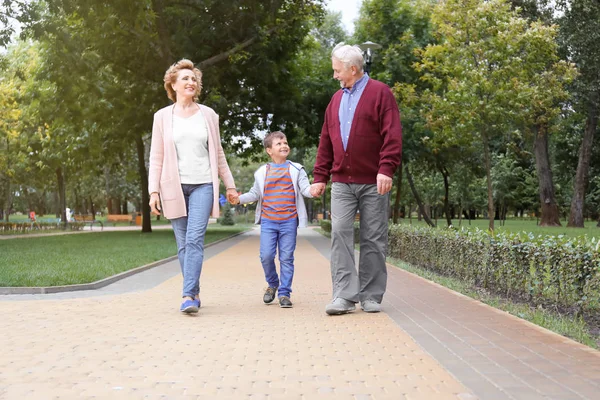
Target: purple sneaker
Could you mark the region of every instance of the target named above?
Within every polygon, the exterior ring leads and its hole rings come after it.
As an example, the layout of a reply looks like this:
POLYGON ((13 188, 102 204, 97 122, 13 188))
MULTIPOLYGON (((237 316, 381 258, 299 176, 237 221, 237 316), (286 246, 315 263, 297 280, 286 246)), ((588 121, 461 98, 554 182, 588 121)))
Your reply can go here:
POLYGON ((181 312, 189 314, 193 313, 197 313, 200 307, 200 301, 198 300, 185 300, 182 304, 180 310, 181 312))

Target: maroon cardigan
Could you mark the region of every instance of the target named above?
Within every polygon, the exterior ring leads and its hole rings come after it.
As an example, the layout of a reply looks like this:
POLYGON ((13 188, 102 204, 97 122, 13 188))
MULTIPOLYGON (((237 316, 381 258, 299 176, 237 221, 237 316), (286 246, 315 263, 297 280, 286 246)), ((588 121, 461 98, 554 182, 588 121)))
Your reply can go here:
POLYGON ((313 173, 315 183, 327 183, 331 175, 332 182, 364 184, 377 184, 376 176, 379 173, 392 178, 401 161, 402 141, 402 131, 399 111, 395 98, 387 85, 373 79, 369 79, 357 106, 352 122, 350 134, 346 151, 344 151, 341 137, 339 117, 339 109, 342 96, 342 89, 335 93, 327 108, 313 173))

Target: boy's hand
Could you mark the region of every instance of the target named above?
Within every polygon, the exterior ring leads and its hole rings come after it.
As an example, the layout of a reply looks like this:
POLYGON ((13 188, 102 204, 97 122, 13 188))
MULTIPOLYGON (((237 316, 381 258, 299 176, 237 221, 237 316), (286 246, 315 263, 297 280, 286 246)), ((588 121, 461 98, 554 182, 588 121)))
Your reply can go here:
POLYGON ((313 183, 310 187, 310 192, 313 197, 320 197, 323 193, 325 190, 326 184, 324 183, 313 183))

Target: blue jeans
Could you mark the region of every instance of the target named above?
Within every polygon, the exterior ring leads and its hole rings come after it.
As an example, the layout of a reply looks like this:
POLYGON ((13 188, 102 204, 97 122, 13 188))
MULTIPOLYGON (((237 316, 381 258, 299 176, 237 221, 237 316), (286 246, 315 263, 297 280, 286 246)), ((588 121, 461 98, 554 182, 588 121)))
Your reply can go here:
POLYGON ((194 298, 198 295, 200 290, 199 281, 203 262, 204 250, 204 243, 205 235, 213 203, 213 187, 211 183, 206 184, 182 184, 182 187, 186 204, 187 216, 170 220, 174 231, 178 249, 178 255, 183 277, 183 297, 188 296, 194 298))
POLYGON ((275 221, 261 218, 260 251, 260 258, 264 271, 266 281, 269 287, 278 288, 278 296, 290 296, 294 270, 294 253, 296 245, 298 221, 297 218, 284 221, 275 221), (280 276, 279 278, 276 270, 275 259, 277 248, 279 253, 280 269, 280 276))

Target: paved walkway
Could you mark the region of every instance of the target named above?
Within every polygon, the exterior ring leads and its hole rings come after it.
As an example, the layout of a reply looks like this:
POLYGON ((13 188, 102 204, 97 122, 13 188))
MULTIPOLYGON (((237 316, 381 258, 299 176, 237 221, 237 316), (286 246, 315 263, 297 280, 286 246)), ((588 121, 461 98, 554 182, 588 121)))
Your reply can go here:
POLYGON ((197 316, 182 316, 177 310, 181 279, 174 261, 97 291, 41 295, 0 296, 0 399, 294 399, 597 399, 600 387, 600 353, 390 266, 388 291, 380 314, 355 313, 330 318, 323 310, 330 297, 329 240, 308 229, 299 231, 292 310, 262 304, 263 280, 258 254, 258 230, 209 248, 202 275, 202 309, 197 316))

